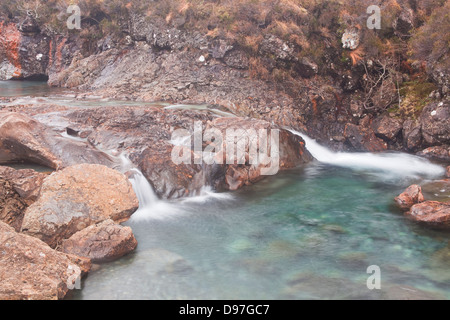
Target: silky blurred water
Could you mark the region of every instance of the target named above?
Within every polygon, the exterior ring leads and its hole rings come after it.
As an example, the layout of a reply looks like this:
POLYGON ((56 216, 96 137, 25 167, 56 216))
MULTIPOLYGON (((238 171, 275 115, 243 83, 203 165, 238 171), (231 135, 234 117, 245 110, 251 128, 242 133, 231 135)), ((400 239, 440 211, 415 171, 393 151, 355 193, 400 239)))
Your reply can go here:
POLYGON ((115 262, 103 264, 83 281, 83 289, 74 293, 74 299, 353 299, 450 298, 449 234, 424 228, 408 220, 393 207, 393 197, 413 182, 420 182, 422 178, 387 180, 371 173, 313 163, 304 168, 265 179, 256 185, 220 198, 214 197, 200 201, 179 201, 166 206, 167 218, 160 211, 157 218, 133 219, 126 224, 132 227, 139 244, 135 252, 115 262), (368 290, 366 268, 371 265, 378 265, 381 270, 381 290, 368 290), (169 214, 176 209, 177 214, 169 214))

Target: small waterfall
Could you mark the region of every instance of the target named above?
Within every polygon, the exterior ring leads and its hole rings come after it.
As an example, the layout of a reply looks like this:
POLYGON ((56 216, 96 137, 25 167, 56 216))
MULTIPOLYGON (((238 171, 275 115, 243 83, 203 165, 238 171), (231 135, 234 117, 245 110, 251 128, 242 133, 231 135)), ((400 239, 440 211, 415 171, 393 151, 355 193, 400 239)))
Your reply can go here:
POLYGON ((443 167, 432 163, 426 159, 413 155, 397 152, 375 153, 362 153, 335 152, 320 145, 314 140, 302 133, 293 130, 289 130, 294 134, 303 138, 306 144, 306 147, 311 154, 315 158, 320 162, 336 166, 370 171, 382 172, 387 175, 383 177, 398 177, 417 178, 421 177, 432 178, 438 177, 443 175, 445 171, 443 167))
POLYGON ((142 173, 142 172, 137 169, 131 169, 129 179, 138 198, 140 206, 140 209, 149 207, 156 203, 159 200, 152 187, 148 181, 142 173))
MULTIPOLYGON (((196 212, 199 210, 189 207, 205 203, 211 201, 226 201, 234 198, 230 193, 215 193, 211 187, 204 186, 195 196, 187 197, 175 200, 165 200, 159 199, 152 186, 141 171, 135 167, 128 157, 123 153, 116 157, 120 163, 120 171, 127 174, 130 182, 135 192, 139 202, 139 209, 132 215, 131 220, 135 222, 145 220, 155 219, 160 220, 170 218, 182 214, 187 214, 191 211, 196 212)), ((112 154, 117 153, 113 151, 112 154)))

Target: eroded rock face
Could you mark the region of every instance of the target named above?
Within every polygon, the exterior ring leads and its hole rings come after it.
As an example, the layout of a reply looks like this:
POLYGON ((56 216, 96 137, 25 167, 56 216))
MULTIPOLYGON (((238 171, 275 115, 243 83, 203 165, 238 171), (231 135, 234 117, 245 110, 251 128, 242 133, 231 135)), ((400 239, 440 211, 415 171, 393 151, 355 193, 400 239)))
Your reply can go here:
POLYGON ((77 232, 93 224, 109 219, 119 222, 127 220, 138 208, 138 201, 130 183, 124 175, 112 169, 99 165, 82 164, 70 167, 53 174, 44 180, 39 199, 26 210, 22 226, 22 232, 36 237, 47 243, 52 247, 56 247, 63 239, 67 239, 77 232))
POLYGON ((1 222, 0 223, 0 300, 53 300, 62 299, 69 292, 69 287, 74 286, 77 280, 81 275, 81 268, 64 254, 56 251, 40 240, 27 235, 15 232, 13 228, 1 222))
POLYGON ((406 214, 409 218, 415 221, 422 223, 431 227, 442 229, 450 229, 450 203, 446 203, 435 201, 426 201, 412 206, 411 209, 406 214))
POLYGON ((406 211, 408 210, 415 204, 423 202, 425 200, 422 191, 421 187, 418 185, 410 185, 405 191, 395 198, 395 201, 398 207, 403 210, 406 211))
POLYGON ((132 251, 136 248, 137 242, 130 227, 124 227, 116 223, 112 220, 108 219, 98 224, 90 226, 76 233, 68 239, 63 242, 62 249, 63 252, 75 255, 89 258, 94 262, 99 262, 110 261, 119 258, 132 251))

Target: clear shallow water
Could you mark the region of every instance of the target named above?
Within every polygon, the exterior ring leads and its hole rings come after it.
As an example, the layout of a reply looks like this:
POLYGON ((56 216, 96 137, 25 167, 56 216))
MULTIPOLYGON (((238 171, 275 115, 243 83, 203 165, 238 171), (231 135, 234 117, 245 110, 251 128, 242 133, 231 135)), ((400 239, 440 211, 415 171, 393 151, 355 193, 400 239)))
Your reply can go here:
POLYGON ((388 182, 372 174, 315 163, 301 169, 269 178, 256 185, 234 193, 222 199, 214 197, 200 201, 184 201, 166 206, 167 214, 175 208, 178 214, 161 217, 164 212, 159 212, 158 218, 133 219, 126 224, 132 227, 139 244, 135 252, 115 262, 101 265, 99 270, 90 273, 83 283, 83 290, 76 292, 73 298, 78 299, 346 299, 396 299, 404 297, 421 298, 450 298, 449 234, 425 229, 407 220, 391 206, 393 197, 415 180, 388 182), (369 291, 366 286, 366 267, 374 264, 381 267, 381 290, 369 291))

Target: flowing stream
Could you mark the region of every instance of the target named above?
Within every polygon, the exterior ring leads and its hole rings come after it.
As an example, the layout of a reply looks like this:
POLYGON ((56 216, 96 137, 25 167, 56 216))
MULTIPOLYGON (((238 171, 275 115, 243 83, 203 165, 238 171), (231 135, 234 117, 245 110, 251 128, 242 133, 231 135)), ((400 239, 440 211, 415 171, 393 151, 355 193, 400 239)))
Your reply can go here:
POLYGON ((449 237, 447 233, 429 230, 409 221, 393 207, 393 197, 410 184, 440 177, 445 169, 419 157, 400 153, 373 154, 367 153, 335 153, 317 144, 314 140, 302 134, 308 148, 317 160, 301 169, 284 172, 238 192, 217 194, 205 189, 201 196, 173 201, 158 200, 149 183, 137 169, 130 179, 140 199, 140 208, 126 224, 132 227, 139 243, 135 252, 115 262, 102 265, 83 282, 84 288, 73 297, 77 299, 347 299, 450 298, 449 237), (372 291, 367 288, 367 268, 371 265, 378 265, 382 273, 382 289, 372 291))
MULTIPOLYGON (((448 233, 427 229, 408 220, 393 207, 393 197, 413 183, 423 183, 443 175, 443 167, 418 157, 401 153, 336 153, 318 144, 306 136, 294 131, 305 139, 307 148, 317 160, 301 168, 284 172, 233 193, 215 193, 205 187, 200 196, 172 201, 159 200, 151 186, 139 170, 135 169, 123 158, 123 170, 131 170, 130 180, 140 201, 140 208, 125 225, 131 226, 139 244, 134 252, 114 262, 97 265, 82 282, 82 290, 76 290, 70 298, 77 299, 346 299, 450 298, 450 237, 448 233), (368 276, 367 267, 376 264, 381 268, 381 290, 368 290, 366 283, 368 276)), ((10 92, 9 96, 23 96, 34 92, 31 85, 10 92)), ((447 196, 435 193, 442 198, 447 196)))

